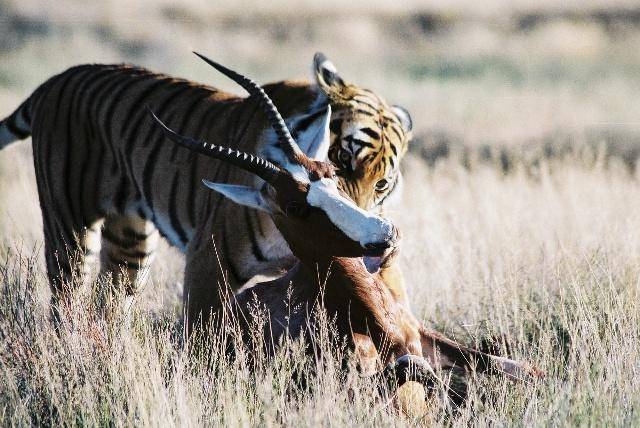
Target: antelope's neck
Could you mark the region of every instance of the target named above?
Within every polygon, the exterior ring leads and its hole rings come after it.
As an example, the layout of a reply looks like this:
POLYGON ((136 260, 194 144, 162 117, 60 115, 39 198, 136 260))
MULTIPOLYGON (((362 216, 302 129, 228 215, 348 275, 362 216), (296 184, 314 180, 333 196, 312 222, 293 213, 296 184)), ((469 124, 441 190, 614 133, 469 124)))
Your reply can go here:
POLYGON ((367 270, 361 258, 335 257, 330 257, 320 260, 315 259, 311 260, 300 260, 300 269, 298 269, 296 276, 301 280, 307 279, 312 281, 318 287, 322 286, 326 289, 333 289, 346 291, 371 285, 371 281, 378 280, 377 274, 370 274, 367 270))
POLYGON ((401 331, 401 315, 398 310, 399 306, 379 275, 368 272, 361 258, 333 257, 329 259, 312 263, 302 263, 302 268, 297 272, 295 285, 303 283, 317 288, 319 292, 323 288, 323 303, 327 310, 336 314, 343 314, 337 318, 349 324, 343 327, 350 333, 370 336, 378 350, 382 344, 386 343, 390 352, 397 355, 402 355, 406 353, 404 335, 401 331))

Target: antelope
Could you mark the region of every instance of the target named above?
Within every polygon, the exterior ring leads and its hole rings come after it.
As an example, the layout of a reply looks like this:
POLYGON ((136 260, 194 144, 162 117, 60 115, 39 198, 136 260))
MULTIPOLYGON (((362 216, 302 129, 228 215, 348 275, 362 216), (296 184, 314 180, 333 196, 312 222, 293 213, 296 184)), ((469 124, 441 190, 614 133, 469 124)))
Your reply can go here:
POLYGON ((202 180, 206 186, 238 204, 265 211, 271 218, 296 258, 294 265, 280 278, 256 284, 232 297, 234 306, 241 312, 245 330, 252 327, 251 311, 257 301, 267 309, 269 321, 265 326, 265 342, 277 342, 286 335, 298 336, 315 323, 311 308, 320 304, 336 322, 337 334, 346 338, 360 360, 360 367, 375 367, 377 362, 387 366, 386 371, 399 375, 400 381, 432 379, 433 368, 472 367, 480 371, 495 370, 517 379, 527 375, 536 377, 542 375, 536 368, 525 363, 491 355, 462 345, 426 328, 418 321, 405 304, 396 299, 380 274, 380 268, 394 258, 399 238, 398 229, 389 221, 359 208, 338 189, 333 178, 335 172, 333 166, 325 161, 329 146, 328 111, 323 129, 311 144, 310 157, 302 151, 292 137, 277 109, 263 90, 250 79, 212 61, 209 63, 258 98, 268 117, 288 161, 277 165, 255 155, 194 139, 179 134, 168 127, 151 111, 152 116, 167 138, 179 145, 233 165, 260 178, 262 183, 255 187, 202 180), (414 368, 409 377, 403 374, 409 366, 414 368), (287 294, 290 286, 293 294, 287 294))

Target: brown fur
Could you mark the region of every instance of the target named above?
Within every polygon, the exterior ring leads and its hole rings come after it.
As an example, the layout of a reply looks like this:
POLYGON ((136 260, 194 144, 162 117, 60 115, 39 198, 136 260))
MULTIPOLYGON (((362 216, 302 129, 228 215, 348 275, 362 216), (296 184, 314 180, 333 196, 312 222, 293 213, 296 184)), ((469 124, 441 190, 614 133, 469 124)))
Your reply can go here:
POLYGON ((361 258, 332 257, 322 261, 302 260, 283 277, 276 280, 258 284, 234 297, 235 304, 243 312, 245 319, 251 320, 251 312, 256 302, 263 304, 268 311, 270 318, 265 335, 265 342, 270 343, 272 337, 276 344, 283 335, 301 333, 313 326, 314 319, 309 317, 315 307, 322 306, 336 323, 337 334, 348 338, 359 359, 359 366, 370 369, 391 363, 399 356, 410 354, 426 358, 433 368, 448 368, 459 367, 481 371, 491 370, 503 373, 513 378, 540 377, 542 372, 528 364, 493 356, 455 342, 438 333, 430 331, 418 321, 405 305, 394 297, 379 273, 372 274, 367 271, 361 258), (299 307, 298 311, 291 313, 291 307, 299 307), (287 294, 290 287, 292 294, 287 294))
MULTIPOLYGON (((360 360, 360 367, 372 367, 390 364, 394 359, 407 354, 426 358, 432 367, 443 368, 463 367, 467 369, 476 368, 481 371, 497 370, 515 378, 541 375, 537 369, 524 363, 493 356, 459 344, 437 333, 428 331, 412 314, 405 302, 396 298, 379 272, 369 273, 362 258, 364 250, 332 224, 324 211, 310 207, 305 213, 288 214, 285 209, 292 201, 304 205, 306 188, 302 185, 293 185, 297 180, 285 174, 282 180, 275 182, 266 196, 273 204, 270 210, 275 223, 299 261, 282 278, 258 284, 234 297, 235 305, 243 315, 238 318, 246 321, 244 326, 248 331, 254 323, 251 315, 256 302, 264 306, 269 314, 269 322, 265 324, 264 339, 265 344, 278 343, 285 334, 300 335, 315 324, 314 307, 323 307, 334 322, 338 335, 349 339, 360 360), (292 293, 288 295, 290 286, 292 293)), ((391 246, 384 254, 385 264, 397 253, 391 246)), ((396 232, 391 243, 396 244, 396 232)))

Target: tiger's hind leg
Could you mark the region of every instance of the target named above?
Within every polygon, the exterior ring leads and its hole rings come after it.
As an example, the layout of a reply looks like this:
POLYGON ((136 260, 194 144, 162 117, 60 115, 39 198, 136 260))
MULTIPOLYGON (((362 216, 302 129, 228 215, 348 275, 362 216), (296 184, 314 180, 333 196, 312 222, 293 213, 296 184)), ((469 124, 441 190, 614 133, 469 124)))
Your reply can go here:
POLYGON ((45 259, 48 277, 51 289, 51 311, 54 323, 58 325, 61 320, 61 310, 71 304, 71 295, 76 289, 85 284, 90 274, 92 265, 96 264, 100 250, 100 231, 101 221, 96 221, 89 227, 77 227, 70 230, 63 225, 61 221, 56 221, 56 217, 43 210, 43 217, 45 241, 45 259))
POLYGON ((123 216, 125 215, 109 214, 105 220, 102 232, 101 277, 111 280, 111 284, 119 291, 124 292, 127 301, 125 305, 129 306, 140 285, 146 278, 158 244, 160 235, 153 223, 141 217, 134 215, 123 216))

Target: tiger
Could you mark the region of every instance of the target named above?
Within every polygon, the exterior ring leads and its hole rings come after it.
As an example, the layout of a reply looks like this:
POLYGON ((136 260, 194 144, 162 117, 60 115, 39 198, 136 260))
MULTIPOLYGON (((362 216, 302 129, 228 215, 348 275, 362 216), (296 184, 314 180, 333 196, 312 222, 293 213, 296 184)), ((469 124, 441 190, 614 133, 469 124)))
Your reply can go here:
MULTIPOLYGON (((199 178, 206 177, 219 182, 256 185, 254 177, 219 162, 166 142, 148 116, 149 107, 173 129, 199 139, 258 154, 278 164, 277 139, 254 96, 241 97, 210 86, 125 64, 86 64, 70 68, 44 82, 9 116, 0 123, 0 150, 15 141, 31 136, 37 186, 43 221, 46 270, 52 291, 53 308, 89 271, 89 267, 100 260, 100 275, 110 276, 124 289, 127 296, 134 296, 151 263, 161 236, 185 254, 184 289, 184 313, 189 325, 204 319, 211 310, 221 305, 220 287, 236 290, 257 275, 275 275, 293 263, 293 255, 267 214, 247 207, 240 210, 232 202, 204 190, 199 178)), ((374 92, 344 81, 331 61, 319 52, 313 59, 313 82, 286 80, 262 86, 282 114, 295 140, 306 150, 304 144, 328 126, 330 134, 329 160, 335 165, 337 185, 363 209, 380 213, 400 192, 401 176, 399 166, 411 139, 412 121, 407 109, 387 103, 374 92)), ((397 299, 406 300, 404 281, 396 262, 382 266, 397 299)))

